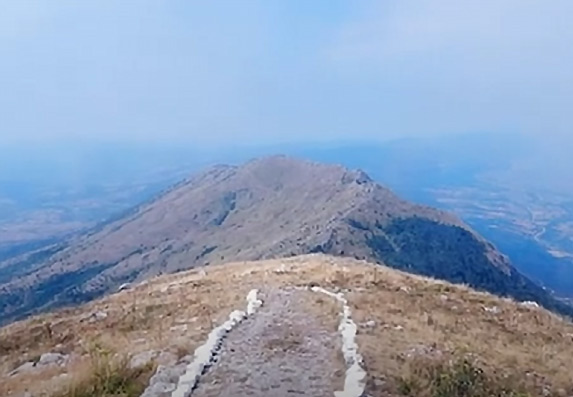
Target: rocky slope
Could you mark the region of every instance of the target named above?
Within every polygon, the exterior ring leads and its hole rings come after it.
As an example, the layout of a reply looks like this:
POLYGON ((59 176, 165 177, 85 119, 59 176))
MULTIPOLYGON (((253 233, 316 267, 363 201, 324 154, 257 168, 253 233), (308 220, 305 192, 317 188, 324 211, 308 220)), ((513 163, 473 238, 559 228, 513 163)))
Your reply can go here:
POLYGON ((218 166, 184 181, 156 199, 64 244, 12 259, 0 265, 4 277, 0 277, 0 319, 7 321, 47 308, 86 301, 113 290, 123 283, 142 280, 153 276, 231 260, 256 260, 318 252, 369 260, 417 273, 462 283, 521 300, 533 300, 566 314, 571 308, 552 299, 549 294, 519 274, 499 252, 452 215, 430 208, 406 202, 373 181, 363 172, 282 157, 272 157, 252 161, 240 167, 218 166))

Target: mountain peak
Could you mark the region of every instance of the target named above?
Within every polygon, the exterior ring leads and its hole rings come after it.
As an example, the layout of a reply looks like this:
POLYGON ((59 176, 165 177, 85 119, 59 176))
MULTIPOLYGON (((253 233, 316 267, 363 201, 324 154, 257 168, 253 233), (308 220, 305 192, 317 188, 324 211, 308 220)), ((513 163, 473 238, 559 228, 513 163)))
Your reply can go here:
POLYGON ((163 273, 170 273, 231 260, 255 260, 291 256, 317 252, 368 260, 416 273, 453 281, 524 300, 535 300, 551 308, 568 312, 546 292, 519 274, 501 254, 453 215, 402 200, 389 190, 373 182, 364 172, 282 156, 255 159, 239 167, 217 166, 195 176, 127 215, 73 240, 54 252, 36 256, 39 260, 31 265, 28 257, 10 264, 17 267, 24 263, 32 270, 23 276, 0 284, 0 311, 6 319, 17 318, 42 309, 88 300, 112 290, 125 282, 138 281, 163 273))

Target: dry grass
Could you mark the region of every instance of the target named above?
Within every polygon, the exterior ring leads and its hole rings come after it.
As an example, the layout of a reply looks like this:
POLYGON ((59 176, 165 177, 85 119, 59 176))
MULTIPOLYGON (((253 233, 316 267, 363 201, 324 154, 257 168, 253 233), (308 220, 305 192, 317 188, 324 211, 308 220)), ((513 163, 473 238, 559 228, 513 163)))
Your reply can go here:
POLYGON ((180 356, 193 352, 196 347, 203 342, 213 325, 223 322, 231 311, 237 308, 244 308, 249 286, 245 284, 229 288, 225 272, 215 272, 204 278, 197 272, 162 278, 128 291, 120 293, 81 307, 35 317, 0 329, 0 396, 18 395, 26 390, 35 395, 46 395, 71 381, 58 377, 65 372, 74 380, 90 364, 89 347, 98 344, 122 356, 127 356, 150 350, 170 351, 180 356), (24 362, 31 361, 47 352, 59 352, 70 355, 73 359, 63 368, 47 368, 41 371, 9 377, 5 375, 24 362), (107 313, 107 318, 92 322, 87 316, 97 312, 107 313))
MULTIPOLYGON (((149 350, 171 351, 180 356, 193 351, 206 337, 212 326, 223 322, 233 309, 244 309, 246 295, 251 288, 275 288, 294 285, 303 286, 315 283, 330 289, 342 288, 351 290, 347 294, 359 330, 358 341, 369 375, 368 392, 373 396, 405 396, 401 387, 411 374, 420 378, 420 382, 430 382, 414 368, 428 360, 447 374, 452 368, 448 365, 468 357, 492 379, 517 379, 531 396, 538 396, 545 387, 556 395, 573 395, 573 380, 569 372, 573 365, 573 324, 541 309, 528 309, 508 300, 473 291, 468 288, 435 281, 348 259, 312 255, 281 260, 241 263, 208 267, 206 276, 194 271, 158 278, 146 284, 81 307, 35 317, 0 329, 0 396, 11 397, 29 390, 33 396, 51 395, 87 378, 94 373, 89 347, 96 343, 123 357, 149 350), (74 357, 67 366, 11 377, 6 376, 14 367, 50 351, 60 351, 74 357), (107 318, 94 322, 82 320, 86 315, 99 311, 107 313, 107 318), (497 307, 499 313, 491 313, 483 309, 497 307), (283 263, 287 265, 284 272, 276 272, 283 263), (68 378, 61 378, 60 373, 69 373, 68 378), (364 325, 372 319, 374 327, 364 325)), ((340 306, 328 297, 308 292, 306 310, 332 329, 338 326, 340 306)), ((342 360, 337 347, 333 352, 333 359, 342 360)))
POLYGON ((526 308, 508 299, 502 299, 464 287, 407 275, 384 268, 372 267, 367 271, 355 275, 354 285, 361 285, 364 290, 356 289, 349 296, 356 322, 375 321, 376 327, 362 330, 357 338, 370 372, 380 373, 380 378, 371 382, 370 389, 372 395, 386 395, 396 393, 398 381, 413 366, 420 360, 431 358, 438 364, 447 359, 460 360, 467 358, 479 360, 481 369, 489 373, 501 374, 504 379, 516 378, 522 380, 531 396, 542 395, 543 389, 552 390, 556 393, 573 393, 573 379, 569 371, 573 366, 573 324, 545 310, 526 308))
POLYGON ((528 387, 518 378, 501 376, 483 369, 475 359, 466 358, 442 359, 438 360, 429 358, 424 359, 420 358, 411 362, 407 372, 399 379, 398 389, 401 394, 410 397, 525 397, 531 395, 528 391, 528 387))
POLYGON ((72 381, 50 396, 53 397, 106 397, 111 396, 134 397, 139 397, 145 389, 153 372, 155 367, 150 363, 139 368, 130 368, 129 364, 130 360, 128 356, 118 356, 113 352, 99 345, 95 345, 90 348, 88 353, 90 357, 90 363, 84 370, 76 373, 72 381))

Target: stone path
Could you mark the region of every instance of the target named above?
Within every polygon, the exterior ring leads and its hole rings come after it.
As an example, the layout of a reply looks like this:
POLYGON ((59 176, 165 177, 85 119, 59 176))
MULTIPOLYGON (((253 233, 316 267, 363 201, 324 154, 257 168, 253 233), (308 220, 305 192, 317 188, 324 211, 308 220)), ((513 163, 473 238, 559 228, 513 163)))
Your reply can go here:
POLYGON ((305 311, 305 301, 312 292, 290 289, 262 291, 259 296, 265 303, 256 313, 231 332, 225 342, 217 363, 202 377, 192 396, 205 397, 271 396, 275 397, 290 396, 314 396, 318 397, 333 396, 335 391, 343 388, 346 366, 340 357, 341 339, 336 329, 330 329, 310 313, 305 311))

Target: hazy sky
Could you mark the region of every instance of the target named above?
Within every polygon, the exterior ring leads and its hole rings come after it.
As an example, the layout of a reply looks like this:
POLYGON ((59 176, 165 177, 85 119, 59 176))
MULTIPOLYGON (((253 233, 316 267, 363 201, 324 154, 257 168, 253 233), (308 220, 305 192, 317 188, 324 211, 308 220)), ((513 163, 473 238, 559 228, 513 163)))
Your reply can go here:
POLYGON ((0 12, 0 141, 86 139, 155 141, 180 140, 210 143, 389 138, 415 135, 478 132, 512 132, 565 137, 573 132, 573 0, 532 1, 528 0, 386 0, 382 1, 294 0, 195 1, 183 0, 57 0, 3 0, 0 12))

